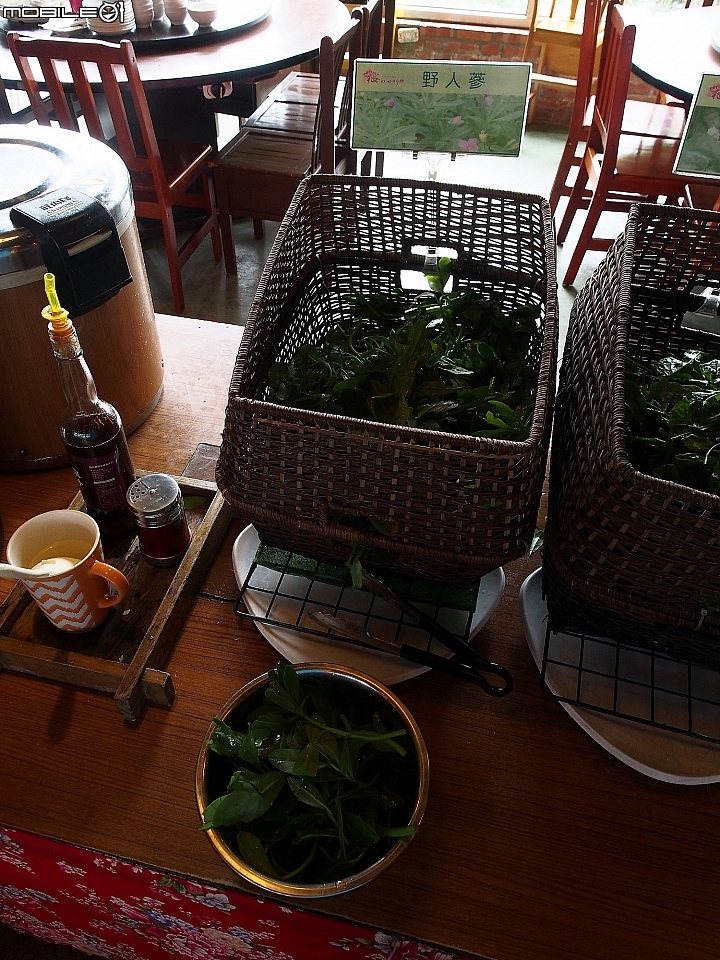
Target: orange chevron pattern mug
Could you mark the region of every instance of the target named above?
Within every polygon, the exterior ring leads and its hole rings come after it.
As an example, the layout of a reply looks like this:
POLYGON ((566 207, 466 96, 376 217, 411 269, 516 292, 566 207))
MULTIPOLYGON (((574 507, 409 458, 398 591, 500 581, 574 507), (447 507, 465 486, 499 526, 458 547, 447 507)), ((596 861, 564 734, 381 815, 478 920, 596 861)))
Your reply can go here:
POLYGON ((120 571, 104 562, 99 528, 91 516, 76 510, 55 510, 38 515, 22 524, 9 540, 7 548, 8 562, 14 566, 27 569, 29 574, 20 578, 42 611, 54 626, 66 632, 85 632, 101 624, 108 616, 111 608, 123 600, 129 588, 129 582, 120 571))

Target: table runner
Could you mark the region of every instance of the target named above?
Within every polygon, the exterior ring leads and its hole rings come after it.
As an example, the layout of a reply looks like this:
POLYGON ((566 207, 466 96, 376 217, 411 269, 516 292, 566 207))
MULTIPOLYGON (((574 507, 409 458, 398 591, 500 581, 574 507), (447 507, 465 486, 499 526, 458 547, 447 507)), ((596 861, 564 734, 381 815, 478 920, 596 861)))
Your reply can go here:
POLYGON ((379 960, 470 960, 464 955, 446 952, 433 946, 333 918, 324 917, 236 891, 202 883, 30 833, 0 826, 0 921, 21 932, 95 956, 128 960, 167 960, 168 956, 199 960, 379 960))

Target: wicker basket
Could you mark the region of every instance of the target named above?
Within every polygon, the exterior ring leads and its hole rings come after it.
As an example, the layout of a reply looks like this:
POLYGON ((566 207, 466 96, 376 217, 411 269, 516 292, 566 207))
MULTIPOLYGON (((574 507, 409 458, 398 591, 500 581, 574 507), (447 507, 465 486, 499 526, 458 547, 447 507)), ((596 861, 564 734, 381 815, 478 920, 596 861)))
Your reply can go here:
POLYGON ((553 231, 549 208, 542 198, 423 182, 317 175, 304 180, 279 231, 254 299, 232 379, 216 480, 232 507, 254 523, 263 541, 320 559, 347 560, 352 542, 375 550, 366 561, 383 569, 425 579, 472 583, 489 571, 524 554, 533 536, 545 469, 556 375, 557 311, 553 231), (523 442, 497 441, 389 425, 265 403, 267 372, 274 359, 289 360, 303 342, 321 343, 327 331, 349 314, 346 292, 387 293, 399 288, 401 269, 422 269, 423 256, 410 252, 415 245, 451 247, 459 254, 454 271, 456 288, 473 288, 501 301, 507 309, 528 302, 542 307, 543 348, 528 359, 540 372, 530 438, 523 442), (390 522, 391 536, 362 531, 338 522, 336 512, 390 522))
POLYGON ((598 631, 622 642, 657 645, 659 649, 720 665, 720 527, 720 497, 645 475, 634 469, 626 454, 624 373, 626 354, 648 362, 693 347, 718 352, 718 337, 679 329, 683 314, 688 309, 689 291, 697 283, 717 284, 720 279, 720 227, 717 214, 686 208, 640 205, 632 209, 626 230, 575 300, 562 363, 551 454, 549 504, 543 565, 551 628, 598 631))

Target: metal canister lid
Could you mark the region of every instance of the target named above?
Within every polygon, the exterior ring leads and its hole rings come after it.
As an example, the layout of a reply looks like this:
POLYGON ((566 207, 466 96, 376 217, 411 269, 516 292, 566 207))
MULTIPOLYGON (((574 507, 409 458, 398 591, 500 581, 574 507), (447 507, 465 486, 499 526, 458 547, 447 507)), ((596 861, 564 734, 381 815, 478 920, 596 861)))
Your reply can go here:
POLYGON ((132 220, 134 209, 128 171, 121 159, 109 146, 82 133, 55 128, 3 123, 0 127, 0 168, 3 172, 0 188, 0 289, 28 282, 27 272, 38 272, 37 279, 41 278, 45 268, 39 246, 30 232, 23 227, 17 227, 10 221, 10 209, 17 204, 53 190, 71 187, 99 201, 110 213, 121 236, 132 220))
POLYGON ((138 526, 159 528, 167 525, 182 515, 184 509, 181 490, 173 477, 155 472, 136 479, 127 490, 127 503, 134 516, 138 526))

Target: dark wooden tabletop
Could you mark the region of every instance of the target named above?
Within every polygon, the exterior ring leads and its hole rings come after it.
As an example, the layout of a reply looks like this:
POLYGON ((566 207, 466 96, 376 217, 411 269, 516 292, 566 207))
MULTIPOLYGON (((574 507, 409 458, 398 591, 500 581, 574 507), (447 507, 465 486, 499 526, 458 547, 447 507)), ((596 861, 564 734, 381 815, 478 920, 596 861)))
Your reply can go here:
POLYGON ((670 95, 689 102, 697 90, 703 73, 720 74, 720 55, 711 46, 713 31, 720 31, 720 7, 695 7, 663 13, 652 12, 630 5, 627 9, 627 20, 636 23, 637 29, 633 58, 633 72, 652 86, 670 95))
MULTIPOLYGON (((159 88, 207 84, 230 79, 250 79, 273 73, 282 68, 303 62, 317 56, 321 38, 327 34, 336 39, 348 28, 350 14, 341 0, 273 0, 269 16, 255 26, 241 33, 227 36, 219 42, 185 49, 138 51, 137 59, 143 83, 159 88)), ((0 77, 11 85, 19 80, 19 75, 3 34, 0 38, 0 77)))
MULTIPOLYGON (((518 589, 537 561, 523 560, 507 565, 505 597, 476 642, 483 653, 509 667, 516 681, 511 697, 493 701, 473 685, 433 671, 394 687, 420 725, 430 753, 430 799, 420 831, 398 861, 374 882, 349 894, 313 903, 311 909, 495 960, 689 960, 716 960, 720 931, 717 903, 720 886, 720 785, 678 786, 653 780, 624 765, 591 740, 544 691, 524 638, 518 608, 518 589)), ((138 723, 123 722, 111 697, 4 671, 0 674, 0 822, 204 881, 249 889, 221 860, 200 830, 194 794, 194 771, 199 746, 215 712, 240 686, 273 666, 278 657, 252 624, 238 620, 231 606, 236 593, 229 550, 243 523, 234 520, 167 663, 178 696, 170 709, 149 706, 138 723)), ((230 377, 241 328, 168 317, 159 319, 166 369, 165 394, 149 419, 129 440, 136 466, 179 474, 200 442, 219 444, 230 377)), ((66 506, 77 491, 69 468, 42 473, 0 476, 0 505, 5 541, 20 522, 39 511, 66 506)), ((0 581, 0 598, 9 591, 10 581, 0 581)))

